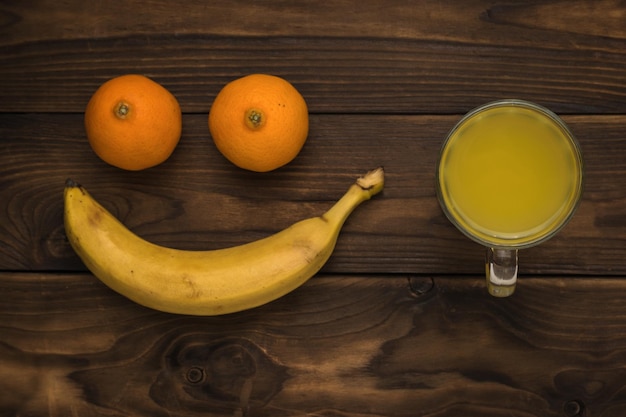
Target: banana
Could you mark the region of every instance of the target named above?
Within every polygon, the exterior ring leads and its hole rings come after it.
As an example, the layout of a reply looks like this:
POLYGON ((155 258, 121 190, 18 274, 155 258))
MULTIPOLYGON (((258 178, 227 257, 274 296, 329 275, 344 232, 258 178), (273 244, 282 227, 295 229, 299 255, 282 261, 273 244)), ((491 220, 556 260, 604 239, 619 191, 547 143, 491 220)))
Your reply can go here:
POLYGON ((300 221, 273 235, 239 246, 207 251, 186 251, 155 245, 134 234, 93 198, 83 187, 68 178, 64 192, 64 225, 70 244, 89 270, 107 286, 137 303, 159 311, 180 314, 209 316, 226 314, 254 308, 272 301, 297 288, 318 272, 330 257, 344 222, 357 206, 382 190, 384 185, 384 169, 378 168, 360 177, 336 203, 323 215, 300 221))

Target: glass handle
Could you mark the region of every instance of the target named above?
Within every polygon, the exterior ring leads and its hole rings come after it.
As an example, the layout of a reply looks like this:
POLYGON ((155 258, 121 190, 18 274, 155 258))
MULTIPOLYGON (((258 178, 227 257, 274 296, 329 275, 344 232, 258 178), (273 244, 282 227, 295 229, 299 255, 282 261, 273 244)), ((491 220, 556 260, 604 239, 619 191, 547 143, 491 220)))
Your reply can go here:
POLYGON ((488 248, 486 259, 486 274, 488 290, 491 295, 497 297, 508 297, 514 292, 517 279, 518 269, 518 252, 515 248, 514 250, 506 249, 488 248))

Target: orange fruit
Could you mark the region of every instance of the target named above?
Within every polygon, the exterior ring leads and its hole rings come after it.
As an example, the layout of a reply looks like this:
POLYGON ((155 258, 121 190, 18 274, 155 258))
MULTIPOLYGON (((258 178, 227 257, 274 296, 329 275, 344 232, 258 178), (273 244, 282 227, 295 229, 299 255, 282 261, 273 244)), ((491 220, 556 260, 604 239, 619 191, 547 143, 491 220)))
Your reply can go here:
POLYGON ((209 112, 208 123, 211 135, 219 151, 231 162, 241 168, 258 172, 267 172, 283 166, 292 161, 299 153, 307 139, 309 126, 308 110, 305 100, 292 84, 280 77, 263 74, 253 74, 232 81, 223 88, 216 97, 209 112))
POLYGON ((160 164, 170 156, 180 139, 182 128, 182 116, 178 101, 168 90, 156 82, 142 75, 128 74, 108 80, 98 88, 89 101, 85 110, 84 121, 88 141, 96 154, 107 163, 126 170, 141 170, 160 164))

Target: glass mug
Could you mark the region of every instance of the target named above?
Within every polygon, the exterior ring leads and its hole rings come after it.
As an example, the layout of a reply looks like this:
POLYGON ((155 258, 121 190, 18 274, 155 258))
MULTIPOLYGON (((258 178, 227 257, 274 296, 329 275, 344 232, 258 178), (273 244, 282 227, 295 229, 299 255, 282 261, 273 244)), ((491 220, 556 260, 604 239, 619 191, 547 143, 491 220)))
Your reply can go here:
POLYGON ((581 197, 583 185, 583 162, 579 144, 563 121, 551 111, 534 103, 520 100, 500 100, 483 105, 467 113, 451 130, 443 143, 437 167, 437 193, 440 204, 448 219, 466 236, 487 248, 486 265, 487 289, 492 296, 505 297, 514 293, 518 272, 518 250, 539 244, 554 236, 571 218, 581 197))

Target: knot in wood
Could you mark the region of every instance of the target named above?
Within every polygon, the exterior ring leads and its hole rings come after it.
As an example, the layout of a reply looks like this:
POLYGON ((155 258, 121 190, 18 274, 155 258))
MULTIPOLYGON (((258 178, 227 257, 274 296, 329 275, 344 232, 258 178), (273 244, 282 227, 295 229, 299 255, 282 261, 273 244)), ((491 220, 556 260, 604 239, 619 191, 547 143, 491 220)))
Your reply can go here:
POLYGON ((411 294, 415 297, 422 297, 431 292, 435 287, 433 278, 428 277, 422 277, 410 276, 408 278, 409 286, 409 290, 411 294))
POLYGON ((201 383, 205 378, 205 373, 203 369, 199 367, 192 367, 187 370, 186 374, 186 378, 189 383, 196 384, 201 383))
POLYGON ((564 403, 563 410, 565 416, 570 417, 583 417, 584 407, 583 403, 578 400, 571 400, 564 403))

